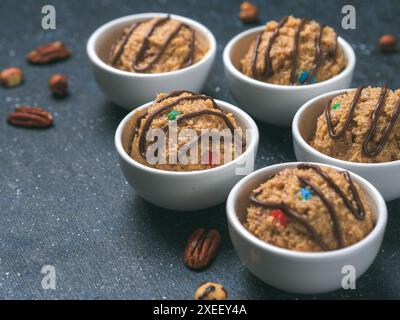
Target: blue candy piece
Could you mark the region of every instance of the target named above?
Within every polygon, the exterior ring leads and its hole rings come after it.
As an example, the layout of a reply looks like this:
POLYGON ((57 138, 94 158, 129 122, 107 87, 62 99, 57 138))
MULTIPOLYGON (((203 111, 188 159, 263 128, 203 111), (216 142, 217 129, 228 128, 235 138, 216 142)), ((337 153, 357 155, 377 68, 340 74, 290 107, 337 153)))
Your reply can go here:
MULTIPOLYGON (((300 84, 304 84, 306 80, 309 75, 309 71, 302 71, 299 76, 299 82, 300 84)), ((314 83, 315 81, 315 80, 314 76, 311 76, 308 82, 309 83, 314 83)))
POLYGON ((310 200, 313 196, 313 194, 309 188, 305 187, 306 188, 301 188, 300 190, 301 196, 303 200, 310 200))

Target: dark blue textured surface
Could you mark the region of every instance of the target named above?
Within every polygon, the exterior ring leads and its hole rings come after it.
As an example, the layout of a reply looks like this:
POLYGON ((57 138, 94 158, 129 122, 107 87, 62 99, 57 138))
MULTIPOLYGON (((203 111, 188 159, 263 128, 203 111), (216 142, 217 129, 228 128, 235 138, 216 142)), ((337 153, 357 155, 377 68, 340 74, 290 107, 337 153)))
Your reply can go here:
MULTIPOLYGON (((14 65, 23 67, 26 77, 25 85, 14 89, 0 89, 0 171, 0 298, 136 298, 153 299, 191 298, 196 287, 202 281, 210 280, 223 283, 232 299, 345 298, 400 298, 398 245, 400 236, 399 201, 390 203, 388 227, 382 249, 375 263, 357 283, 357 290, 336 292, 315 297, 294 295, 276 290, 262 283, 249 273, 236 256, 229 239, 223 205, 203 212, 177 213, 156 208, 139 198, 125 182, 119 168, 113 142, 114 132, 125 111, 110 103, 97 88, 88 66, 85 50, 86 41, 93 30, 111 19, 130 14, 149 11, 171 12, 191 17, 206 25, 214 32, 218 42, 217 61, 206 87, 206 93, 222 100, 233 102, 224 81, 221 55, 224 46, 231 37, 247 28, 237 18, 239 1, 136 1, 9 1, 0 1, 0 68, 14 65), (199 226, 215 227, 221 231, 223 239, 221 251, 213 265, 204 272, 196 273, 185 268, 181 261, 183 246, 190 233, 199 226), (38 104, 51 110, 55 116, 55 127, 45 131, 35 131, 11 127, 5 123, 6 114, 18 104, 38 104), (61 39, 73 50, 73 57, 68 61, 49 66, 27 66, 24 55, 33 47, 48 41, 61 39), (70 76, 71 93, 66 99, 57 100, 48 95, 47 80, 52 72, 64 72, 70 76), (41 6, 50 2, 57 8, 57 31, 41 30, 41 6), (41 287, 41 267, 47 264, 55 265, 57 273, 57 290, 44 291, 41 287)), ((258 1, 261 7, 261 21, 279 18, 287 14, 315 18, 332 26, 353 45, 358 58, 353 85, 364 84, 378 85, 387 82, 392 89, 399 87, 400 54, 383 56, 375 46, 381 33, 393 33, 399 36, 400 8, 398 1, 292 1, 258 1), (349 2, 357 7, 357 31, 345 31, 340 28, 340 8, 349 2)), ((276 128, 259 123, 261 138, 256 168, 276 163, 295 160, 292 150, 290 130, 276 128)))

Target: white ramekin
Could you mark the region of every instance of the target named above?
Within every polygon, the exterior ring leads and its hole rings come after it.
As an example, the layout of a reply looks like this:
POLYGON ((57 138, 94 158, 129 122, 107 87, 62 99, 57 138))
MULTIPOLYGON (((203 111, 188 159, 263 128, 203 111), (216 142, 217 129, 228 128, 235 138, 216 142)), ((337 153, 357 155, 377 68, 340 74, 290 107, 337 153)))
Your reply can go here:
POLYGON ((341 73, 328 80, 313 84, 297 86, 271 84, 256 80, 247 76, 240 71, 240 61, 245 55, 252 41, 256 38, 257 34, 263 30, 265 26, 261 26, 242 32, 229 41, 224 50, 223 55, 223 59, 225 70, 225 76, 232 95, 241 108, 257 119, 273 125, 284 126, 290 126, 293 117, 300 106, 310 99, 318 95, 334 90, 348 88, 351 83, 356 60, 354 52, 350 45, 343 39, 339 37, 338 42, 344 53, 347 59, 347 66, 341 73))
MULTIPOLYGON (((252 273, 263 281, 270 285, 283 290, 298 293, 320 293, 332 291, 341 288, 343 278, 347 274, 343 273, 343 266, 353 266, 356 272, 355 277, 359 277, 365 272, 375 259, 381 245, 387 221, 387 210, 386 205, 382 197, 375 187, 367 181, 359 176, 351 173, 352 179, 362 187, 370 201, 377 218, 376 225, 370 234, 357 243, 347 248, 320 253, 304 252, 298 252, 285 249, 269 244, 257 238, 244 227, 241 222, 245 220, 249 196, 252 191, 273 174, 283 169, 296 167, 299 163, 294 162, 275 165, 264 168, 254 172, 243 179, 232 189, 227 201, 227 215, 230 234, 233 245, 240 259, 252 273)), ((330 166, 338 170, 342 169, 330 166)))
POLYGON ((110 21, 99 28, 91 35, 87 43, 87 54, 91 63, 93 73, 97 83, 100 88, 114 103, 127 109, 131 110, 147 102, 152 100, 155 95, 160 92, 168 92, 183 88, 195 92, 201 92, 214 61, 216 52, 216 41, 214 36, 210 30, 203 25, 191 19, 176 15, 170 15, 172 19, 180 21, 190 26, 198 33, 195 34, 205 39, 208 43, 209 49, 205 56, 198 62, 185 68, 171 72, 151 74, 127 72, 113 67, 106 63, 109 50, 113 42, 120 37, 122 30, 136 21, 140 21, 159 16, 165 17, 167 13, 143 13, 123 17, 110 21))
POLYGON ((316 97, 303 105, 298 111, 293 120, 292 129, 293 145, 297 161, 312 161, 334 165, 355 173, 363 177, 372 183, 381 193, 386 201, 390 201, 400 197, 400 190, 398 183, 400 180, 400 160, 396 161, 381 163, 359 163, 340 160, 326 155, 311 147, 307 141, 315 132, 317 118, 323 113, 324 107, 330 98, 338 94, 355 89, 347 89, 332 92, 316 97))
POLYGON ((250 116, 240 109, 226 102, 215 100, 222 110, 233 113, 238 125, 244 130, 249 130, 249 137, 247 149, 237 158, 223 165, 206 170, 187 172, 175 172, 150 168, 132 159, 126 152, 129 136, 128 132, 132 126, 133 115, 150 106, 150 102, 129 113, 118 126, 115 136, 115 144, 119 157, 121 169, 127 181, 142 198, 156 205, 167 209, 183 211, 188 210, 201 210, 219 204, 225 201, 231 189, 243 176, 238 174, 237 169, 246 167, 247 174, 254 170, 254 163, 259 141, 259 134, 257 126, 250 116))

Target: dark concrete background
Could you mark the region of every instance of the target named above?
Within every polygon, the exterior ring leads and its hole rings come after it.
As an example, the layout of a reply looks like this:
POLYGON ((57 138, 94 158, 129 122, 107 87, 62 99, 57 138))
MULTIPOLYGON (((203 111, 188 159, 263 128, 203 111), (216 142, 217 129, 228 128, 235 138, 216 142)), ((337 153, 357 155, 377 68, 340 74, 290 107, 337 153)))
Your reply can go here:
MULTIPOLYGON (((229 238, 223 205, 202 212, 178 213, 160 209, 139 198, 125 182, 119 168, 113 140, 115 130, 126 111, 110 103, 97 87, 89 69, 85 49, 87 38, 97 27, 112 19, 129 14, 151 11, 175 13, 193 18, 206 25, 214 32, 218 42, 218 52, 215 66, 205 89, 206 93, 220 99, 233 102, 224 80, 221 54, 224 46, 231 37, 250 27, 242 24, 237 17, 240 1, 144 1, 120 1, 110 0, 88 1, 0 1, 0 69, 13 65, 23 67, 26 80, 22 87, 0 90, 0 183, 0 298, 96 298, 191 299, 198 283, 208 280, 223 283, 232 299, 353 298, 400 298, 398 243, 400 236, 399 201, 389 203, 389 222, 382 249, 374 264, 357 283, 357 290, 336 292, 318 296, 299 296, 276 290, 256 279, 240 262, 233 249, 229 238), (180 261, 186 238, 199 226, 219 228, 223 239, 221 250, 210 268, 200 273, 189 271, 180 261), (55 126, 48 130, 30 130, 12 127, 5 123, 7 113, 19 104, 40 105, 55 113, 55 126), (32 47, 53 40, 64 40, 74 56, 66 62, 40 67, 26 65, 25 56, 32 47), (47 79, 54 72, 64 72, 70 76, 70 95, 62 100, 52 98, 47 89, 47 79), (48 3, 55 5, 57 12, 57 31, 41 30, 41 7, 48 3), (57 273, 57 290, 44 291, 41 287, 41 268, 47 264, 54 265, 57 273)), ((261 8, 261 21, 276 19, 290 13, 320 20, 336 28, 339 34, 351 43, 358 55, 353 85, 366 84, 378 85, 387 82, 391 88, 399 87, 400 54, 383 55, 375 47, 381 33, 393 33, 399 36, 400 6, 398 1, 273 1, 258 1, 261 8), (345 31, 340 28, 341 6, 350 2, 357 8, 357 30, 345 31)), ((258 123, 261 133, 257 168, 277 163, 295 160, 292 148, 290 131, 258 123)))

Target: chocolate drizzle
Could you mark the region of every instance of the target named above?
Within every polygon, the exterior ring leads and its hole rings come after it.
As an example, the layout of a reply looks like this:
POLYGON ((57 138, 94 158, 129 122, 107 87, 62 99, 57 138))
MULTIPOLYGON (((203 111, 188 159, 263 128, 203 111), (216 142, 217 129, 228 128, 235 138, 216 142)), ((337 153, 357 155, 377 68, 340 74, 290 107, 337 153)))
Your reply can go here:
MULTIPOLYGON (((204 95, 196 94, 189 91, 175 91, 157 100, 156 103, 162 102, 166 99, 173 97, 178 96, 177 100, 168 103, 150 114, 144 114, 140 119, 135 126, 134 130, 135 134, 138 133, 138 129, 140 125, 140 121, 144 116, 148 115, 141 131, 139 135, 139 152, 144 158, 145 154, 145 139, 147 132, 150 128, 152 121, 158 116, 164 113, 180 103, 180 102, 185 101, 207 100, 211 100, 214 108, 221 111, 221 110, 212 97, 204 95), (189 93, 193 95, 187 96, 179 97, 183 93, 189 93)), ((224 113, 211 110, 205 109, 181 115, 175 120, 177 124, 185 120, 196 117, 204 115, 208 115, 217 116, 223 119, 227 126, 233 132, 235 128, 233 124, 229 119, 224 113)), ((161 128, 163 130, 167 129, 169 124, 168 124, 161 128)))
POLYGON ((297 82, 296 76, 297 64, 298 50, 300 35, 300 33, 307 20, 303 18, 300 23, 298 27, 296 29, 294 39, 294 48, 292 54, 292 59, 291 78, 291 83, 294 84, 297 82))
POLYGON ((263 55, 264 63, 264 70, 259 74, 256 67, 258 56, 258 52, 262 37, 265 31, 263 31, 257 36, 256 45, 253 56, 252 63, 252 73, 255 78, 268 78, 272 70, 272 66, 270 57, 270 53, 274 41, 279 34, 280 29, 282 28, 288 19, 288 16, 284 16, 278 24, 276 28, 268 40, 268 44, 265 50, 263 55))
POLYGON ((354 112, 358 101, 361 95, 362 91, 364 87, 360 86, 361 87, 358 87, 354 95, 345 123, 341 129, 337 132, 335 133, 331 117, 330 110, 332 101, 332 97, 327 103, 324 112, 325 110, 326 121, 327 119, 328 130, 329 134, 332 139, 338 139, 342 136, 343 136, 346 131, 348 128, 353 117, 354 112))
POLYGON ((327 26, 323 25, 319 27, 319 31, 318 36, 316 40, 316 46, 315 51, 314 64, 311 70, 308 74, 304 82, 304 84, 307 84, 316 72, 322 60, 322 55, 321 44, 323 32, 323 29, 327 26))
MULTIPOLYGON (((264 67, 262 71, 258 73, 257 67, 257 63, 259 56, 259 48, 262 42, 262 38, 266 31, 264 30, 260 33, 258 35, 256 39, 255 48, 253 54, 251 68, 252 74, 255 79, 265 80, 273 73, 270 54, 275 40, 279 35, 280 30, 286 23, 289 17, 285 16, 281 20, 269 38, 268 43, 263 55, 264 62, 264 67)), ((337 42, 337 35, 335 35, 335 40, 334 49, 324 56, 321 46, 322 42, 323 31, 327 25, 323 25, 319 27, 319 31, 316 39, 314 63, 304 82, 305 85, 312 79, 322 62, 327 55, 335 61, 336 60, 337 42)), ((293 43, 293 49, 291 57, 292 63, 291 62, 290 83, 295 85, 297 82, 296 76, 297 68, 298 50, 300 39, 300 34, 304 26, 308 21, 303 18, 300 22, 295 31, 293 43)))
POLYGON ((117 64, 120 60, 121 56, 130 37, 134 31, 140 24, 141 23, 133 23, 129 28, 126 34, 123 34, 119 42, 114 43, 110 51, 110 56, 109 60, 111 64, 113 66, 117 64), (118 50, 114 53, 117 43, 120 43, 118 50))
MULTIPOLYGON (((146 72, 159 60, 172 40, 178 35, 182 28, 186 28, 190 30, 191 33, 191 37, 189 45, 189 52, 183 61, 180 67, 181 68, 185 67, 193 63, 194 50, 195 44, 195 31, 188 25, 181 23, 167 36, 164 42, 156 54, 153 55, 145 65, 141 65, 145 54, 149 47, 149 39, 154 33, 157 27, 161 26, 170 20, 169 14, 167 17, 158 19, 153 25, 143 39, 143 40, 137 53, 133 59, 132 65, 132 69, 138 72, 146 72)), ((110 64, 114 65, 118 64, 128 41, 137 27, 144 22, 139 22, 140 23, 135 23, 130 27, 128 31, 119 41, 120 45, 116 53, 114 55, 115 43, 111 50, 110 64)))
MULTIPOLYGON (((297 166, 298 169, 311 169, 321 177, 339 196, 345 205, 357 220, 365 220, 365 211, 359 193, 348 172, 343 171, 342 174, 349 185, 349 189, 353 199, 349 199, 346 195, 328 174, 322 170, 319 166, 306 163, 302 163, 297 166), (356 207, 353 206, 352 201, 356 202, 356 207)), ((253 193, 250 197, 250 201, 257 205, 259 205, 268 209, 279 209, 286 213, 288 217, 298 222, 304 227, 311 238, 325 251, 330 250, 327 245, 315 229, 302 214, 299 213, 284 203, 270 202, 265 202, 256 198, 261 193, 253 193)), ((345 246, 343 232, 340 226, 339 217, 334 205, 324 194, 324 192, 316 185, 308 179, 299 175, 298 178, 302 184, 310 188, 320 199, 327 209, 333 225, 333 232, 338 244, 338 248, 342 248, 345 246)), ((267 180, 274 178, 272 177, 267 180)))
MULTIPOLYGON (((390 119, 388 124, 383 132, 382 136, 377 144, 373 149, 369 149, 369 144, 376 133, 379 118, 383 109, 388 89, 387 85, 383 85, 379 98, 371 117, 371 124, 362 144, 362 152, 364 156, 371 158, 376 157, 383 149, 389 138, 389 136, 400 114, 400 98, 396 103, 395 109, 390 119)), ((348 129, 353 118, 353 115, 358 101, 364 88, 362 86, 357 88, 356 93, 355 93, 344 125, 339 131, 335 133, 330 111, 330 107, 333 99, 330 99, 325 107, 325 115, 329 134, 332 139, 338 139, 343 136, 348 129)))
POLYGON ((400 112, 400 99, 396 102, 396 106, 393 114, 390 119, 388 124, 383 133, 380 141, 371 151, 368 145, 371 140, 376 133, 378 120, 384 105, 385 100, 388 89, 386 85, 382 89, 379 99, 371 118, 371 126, 363 142, 362 149, 363 154, 368 157, 374 157, 380 153, 383 149, 388 140, 390 132, 391 132, 395 124, 400 112))
MULTIPOLYGON (((223 119, 225 123, 231 131, 233 133, 235 128, 234 126, 227 116, 223 113, 207 109, 203 109, 205 110, 201 110, 189 113, 184 114, 180 116, 175 120, 178 125, 181 121, 187 120, 191 118, 198 117, 204 115, 210 115, 219 117, 223 119)), ((170 124, 166 124, 162 129, 163 130, 167 129, 169 125, 170 124)))
POLYGON ((342 174, 346 180, 349 184, 350 190, 356 203, 356 207, 354 207, 350 199, 348 199, 344 192, 340 188, 327 173, 325 173, 319 166, 303 163, 297 166, 300 169, 311 169, 323 178, 327 182, 330 187, 334 189, 336 193, 340 196, 346 206, 357 219, 360 220, 364 219, 365 215, 365 211, 357 190, 348 172, 343 170, 342 174))

